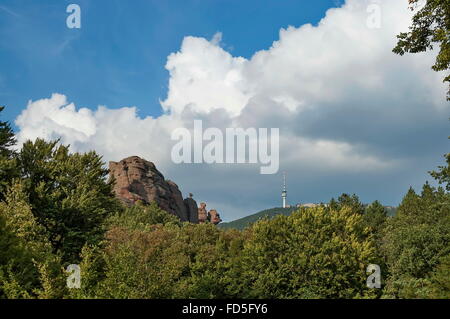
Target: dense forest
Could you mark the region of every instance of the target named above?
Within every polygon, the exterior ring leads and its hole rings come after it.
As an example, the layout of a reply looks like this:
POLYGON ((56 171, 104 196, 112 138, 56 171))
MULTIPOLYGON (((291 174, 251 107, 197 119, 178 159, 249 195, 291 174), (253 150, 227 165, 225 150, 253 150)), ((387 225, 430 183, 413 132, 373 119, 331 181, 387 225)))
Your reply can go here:
POLYGON ((0 122, 0 298, 450 298, 450 154, 446 156, 447 163, 430 174, 443 186, 436 188, 426 182, 420 193, 408 189, 394 217, 388 216, 386 209, 377 201, 367 206, 361 204, 357 196, 343 195, 326 206, 299 209, 288 215, 278 215, 271 219, 262 219, 243 230, 221 229, 211 224, 183 223, 154 204, 125 207, 114 197, 102 157, 95 153, 71 153, 68 146, 42 140, 28 141, 14 152, 15 136, 8 122, 0 122), (367 287, 367 267, 370 263, 381 267, 381 289, 367 287), (67 267, 74 264, 79 265, 81 272, 81 287, 69 289, 67 267))

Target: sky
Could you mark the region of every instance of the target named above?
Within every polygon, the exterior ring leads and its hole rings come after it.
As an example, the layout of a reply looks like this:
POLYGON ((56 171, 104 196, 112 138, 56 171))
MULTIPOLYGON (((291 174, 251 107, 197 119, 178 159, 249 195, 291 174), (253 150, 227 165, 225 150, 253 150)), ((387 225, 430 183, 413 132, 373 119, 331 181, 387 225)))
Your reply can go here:
POLYGON ((58 137, 74 151, 96 150, 108 163, 136 154, 153 162, 164 175, 178 184, 184 196, 192 192, 196 200, 218 210, 224 220, 228 221, 265 209, 281 205, 282 172, 287 171, 288 203, 326 202, 343 193, 356 193, 365 204, 379 199, 384 205, 398 205, 410 185, 418 190, 429 177, 428 171, 443 163, 443 154, 448 152, 449 103, 445 99, 446 86, 442 83, 443 74, 431 71, 436 52, 428 52, 400 57, 391 52, 399 32, 406 31, 411 21, 407 0, 322 0, 310 1, 272 0, 110 1, 0 0, 0 105, 7 106, 1 117, 11 122, 20 142, 39 137, 51 140, 58 137), (259 174, 259 164, 175 164, 171 158, 171 132, 180 127, 192 128, 194 119, 201 119, 206 127, 280 128, 280 171, 272 175, 259 174), (81 8, 81 29, 71 29, 66 26, 67 6, 73 2, 81 8))
POLYGON ((318 22, 328 8, 340 2, 319 0, 312 4, 307 1, 288 0, 276 1, 207 0, 185 1, 137 0, 131 5, 126 0, 85 0, 81 1, 45 0, 34 1, 26 0, 0 0, 0 95, 2 103, 9 106, 6 116, 11 120, 18 116, 28 101, 48 97, 55 91, 76 99, 77 105, 91 107, 106 105, 110 108, 119 108, 125 106, 137 106, 140 116, 158 116, 163 112, 158 101, 166 98, 169 75, 164 66, 169 55, 178 50, 184 37, 189 35, 211 39, 218 31, 223 33, 222 45, 234 55, 249 58, 256 51, 269 47, 276 38, 281 27, 318 22), (80 5, 82 26, 79 30, 66 28, 66 7, 72 3, 80 5))

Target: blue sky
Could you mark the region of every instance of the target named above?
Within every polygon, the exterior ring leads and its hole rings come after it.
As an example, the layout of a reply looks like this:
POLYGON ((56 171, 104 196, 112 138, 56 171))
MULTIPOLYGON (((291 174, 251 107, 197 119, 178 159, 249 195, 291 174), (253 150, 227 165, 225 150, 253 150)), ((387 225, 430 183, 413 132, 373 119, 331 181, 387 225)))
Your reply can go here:
POLYGON ((162 112, 158 101, 167 95, 168 72, 164 68, 168 55, 178 49, 184 37, 188 35, 210 38, 218 31, 223 32, 223 45, 234 55, 249 58, 256 51, 270 47, 281 27, 297 26, 307 23, 317 23, 324 15, 327 9, 339 3, 335 0, 300 1, 296 0, 263 0, 253 1, 231 0, 202 0, 190 1, 134 0, 131 5, 125 0, 72 1, 38 0, 2 0, 0 7, 0 102, 7 106, 4 116, 11 122, 17 117, 28 101, 46 97, 56 91, 76 99, 78 106, 89 107, 105 105, 111 108, 134 105, 138 107, 140 116, 150 115, 157 116, 162 112), (82 29, 68 29, 66 25, 66 7, 71 3, 79 3, 82 13, 82 29))
POLYGON ((96 150, 108 161, 116 161, 135 154, 154 162, 164 175, 177 183, 186 197, 190 191, 198 201, 206 201, 209 208, 216 208, 226 222, 260 210, 280 205, 282 170, 288 173, 288 200, 290 204, 327 201, 344 193, 357 193, 365 204, 378 199, 387 205, 398 205, 410 185, 418 190, 429 177, 428 172, 443 163, 443 154, 448 153, 449 117, 450 104, 445 99, 446 86, 442 83, 443 74, 431 71, 436 52, 430 52, 400 57, 392 53, 398 32, 407 31, 411 17, 407 0, 321 0, 311 1, 289 0, 217 0, 171 1, 80 0, 62 1, 0 0, 0 104, 7 107, 2 116, 13 123, 20 143, 33 138, 59 139, 76 151, 96 150), (222 129, 229 127, 280 128, 280 171, 273 175, 259 175, 259 165, 174 164, 170 157, 173 130, 179 127, 191 128, 195 119, 202 119, 206 126, 222 129), (81 8, 81 29, 66 28, 66 6, 76 2, 81 8))

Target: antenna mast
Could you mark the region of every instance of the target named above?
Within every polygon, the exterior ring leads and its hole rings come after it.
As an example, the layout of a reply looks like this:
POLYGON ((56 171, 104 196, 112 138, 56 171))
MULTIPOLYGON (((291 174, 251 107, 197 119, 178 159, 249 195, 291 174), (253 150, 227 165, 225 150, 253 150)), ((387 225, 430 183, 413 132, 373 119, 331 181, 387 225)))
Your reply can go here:
POLYGON ((283 181, 282 198, 282 207, 285 208, 287 207, 286 201, 287 197, 286 182, 286 172, 283 172, 283 181))

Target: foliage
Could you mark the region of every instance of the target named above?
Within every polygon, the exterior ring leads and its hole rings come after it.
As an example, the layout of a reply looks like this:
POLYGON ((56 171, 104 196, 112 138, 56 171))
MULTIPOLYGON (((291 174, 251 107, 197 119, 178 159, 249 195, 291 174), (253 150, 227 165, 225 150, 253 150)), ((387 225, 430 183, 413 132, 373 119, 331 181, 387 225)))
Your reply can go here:
POLYGON ((170 223, 165 226, 159 224, 148 227, 133 229, 113 226, 107 234, 107 240, 103 248, 83 249, 83 261, 81 265, 83 278, 87 277, 82 290, 77 297, 118 298, 219 298, 232 297, 232 289, 227 274, 230 268, 231 257, 239 253, 242 243, 239 239, 240 233, 236 231, 226 232, 221 231, 211 224, 196 225, 188 224, 181 226, 170 223))
MULTIPOLYGON (((9 123, 8 122, 0 121, 0 156, 9 157, 14 153, 11 149, 16 143, 16 141, 14 133, 9 123)), ((5 106, 0 106, 0 113, 4 110, 5 106)))
POLYGON ((22 241, 15 235, 10 225, 7 225, 5 216, 0 213, 0 298, 4 298, 6 297, 13 298, 26 297, 27 295, 23 293, 26 289, 30 290, 35 282, 36 272, 35 274, 31 256, 24 246, 22 241), (25 286, 25 289, 20 289, 20 286, 25 286))
POLYGON ((72 263, 77 262, 82 247, 86 244, 95 244, 101 240, 104 232, 101 226, 108 215, 118 210, 119 205, 112 192, 112 184, 106 181, 108 170, 103 167, 103 163, 100 156, 93 152, 83 153, 69 153, 68 146, 58 145, 58 141, 48 142, 38 138, 35 142, 27 141, 23 146, 18 155, 20 174, 26 192, 29 196, 30 204, 34 215, 47 232, 54 251, 62 254, 63 260, 72 263))
POLYGON ((350 195, 345 193, 340 196, 339 197, 337 201, 333 198, 331 200, 329 206, 331 210, 340 210, 345 207, 349 208, 352 212, 363 215, 362 214, 364 213, 365 209, 364 205, 360 202, 359 198, 356 194, 350 195))
POLYGON ((385 207, 378 201, 374 201, 372 204, 367 207, 363 216, 363 222, 365 226, 371 228, 375 233, 379 234, 384 225, 386 221, 387 215, 387 211, 385 207))
POLYGON ((44 228, 38 223, 31 210, 21 184, 14 184, 8 192, 5 201, 0 203, 0 225, 2 237, 0 241, 1 245, 6 245, 6 249, 1 252, 4 257, 0 257, 0 294, 10 298, 24 297, 29 298, 35 297, 40 298, 57 298, 64 295, 64 281, 60 258, 52 253, 52 248, 44 228))
POLYGON ((253 237, 245 246, 245 259, 247 284, 251 287, 253 297, 272 298, 348 298, 365 297, 373 294, 365 287, 365 280, 367 276, 365 272, 367 265, 374 262, 374 246, 372 240, 366 236, 365 231, 361 226, 361 215, 355 213, 348 207, 344 207, 339 212, 320 207, 312 209, 301 209, 290 216, 278 216, 271 220, 261 221, 253 226, 253 237))
MULTIPOLYGON (((8 122, 0 121, 0 200, 4 199, 5 193, 7 188, 10 184, 13 178, 17 176, 17 164, 15 158, 15 152, 11 149, 16 143, 16 141, 13 130, 8 122)), ((0 106, 0 115, 4 108, 5 107, 0 106)))
POLYGON ((433 171, 429 173, 441 184, 446 184, 445 186, 447 191, 450 191, 450 153, 449 153, 445 155, 446 161, 447 166, 440 166, 438 167, 438 171, 433 171))
POLYGON ((450 255, 446 255, 441 258, 438 265, 432 275, 430 279, 430 293, 425 297, 429 298, 440 299, 450 299, 450 255))
POLYGON ((369 231, 373 234, 375 242, 378 248, 380 247, 384 229, 386 224, 387 218, 387 210, 379 201, 375 201, 367 207, 363 216, 362 222, 364 226, 369 228, 369 231))
MULTIPOLYGON (((409 32, 402 32, 397 36, 398 40, 397 46, 393 50, 393 52, 402 55, 406 53, 415 53, 422 52, 433 49, 435 45, 439 45, 440 49, 436 59, 435 64, 431 67, 435 71, 448 71, 450 67, 450 2, 447 0, 427 0, 425 5, 421 8, 418 8, 419 0, 409 0, 411 10, 417 10, 412 21, 409 32)), ((446 98, 450 101, 450 74, 446 75, 443 82, 449 82, 449 90, 446 98)))
POLYGON ((171 224, 181 226, 181 221, 176 216, 172 215, 161 209, 158 206, 154 201, 149 205, 145 205, 141 203, 117 212, 107 219, 108 224, 120 227, 136 230, 144 230, 151 229, 152 225, 160 224, 165 225, 171 224))
POLYGON ((385 292, 387 297, 412 298, 420 298, 425 297, 429 294, 430 278, 434 273, 444 257, 450 254, 450 209, 450 195, 441 188, 435 189, 427 183, 423 188, 422 193, 418 195, 410 188, 399 207, 397 215, 388 221, 383 240, 383 252, 386 257, 389 270, 389 277, 385 292))

